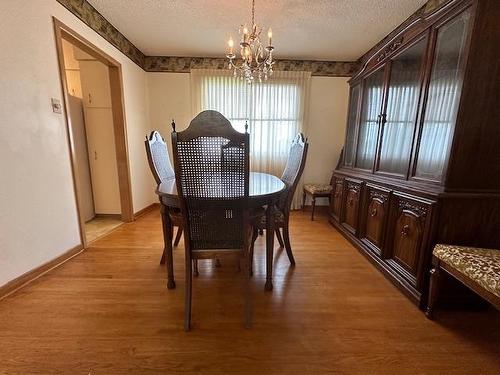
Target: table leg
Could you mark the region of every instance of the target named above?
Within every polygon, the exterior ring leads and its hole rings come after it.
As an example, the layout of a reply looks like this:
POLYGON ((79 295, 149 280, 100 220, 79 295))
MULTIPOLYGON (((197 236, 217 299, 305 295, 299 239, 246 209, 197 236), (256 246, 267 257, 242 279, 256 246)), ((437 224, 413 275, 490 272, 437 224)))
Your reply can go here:
POLYGON ((274 219, 272 213, 274 204, 272 203, 267 206, 266 211, 266 279, 265 290, 269 291, 273 289, 272 277, 273 269, 274 231, 274 219))
POLYGON ((161 214, 163 231, 164 241, 164 252, 166 256, 167 274, 168 281, 167 282, 167 289, 175 289, 175 284, 173 266, 172 238, 172 223, 167 208, 163 205, 161 205, 161 214))

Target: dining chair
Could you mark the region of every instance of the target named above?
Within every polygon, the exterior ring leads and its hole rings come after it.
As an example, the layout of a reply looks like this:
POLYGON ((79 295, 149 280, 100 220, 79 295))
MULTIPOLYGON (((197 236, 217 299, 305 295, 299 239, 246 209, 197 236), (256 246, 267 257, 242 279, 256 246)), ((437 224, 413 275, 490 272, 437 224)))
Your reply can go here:
MULTIPOLYGON (((156 130, 151 132, 149 137, 146 136, 145 144, 146 152, 150 168, 156 182, 158 184, 171 179, 175 179, 175 174, 170 161, 166 143, 160 133, 156 130)), ((182 221, 182 216, 180 208, 163 204, 160 197, 163 227, 163 233, 165 245, 161 259, 159 264, 164 264, 167 251, 167 246, 172 243, 171 233, 174 226, 178 228, 174 242, 174 246, 178 245, 183 232, 182 221), (167 222, 172 222, 170 228, 166 228, 167 222), (170 220, 166 220, 165 215, 169 215, 170 220)))
MULTIPOLYGON (((273 212, 272 216, 274 220, 275 232, 280 246, 285 248, 287 255, 292 266, 296 265, 290 242, 289 229, 289 220, 292 201, 299 181, 303 172, 307 158, 308 144, 307 140, 302 133, 298 133, 294 139, 291 145, 289 154, 285 168, 281 178, 286 187, 279 199, 277 205, 273 208, 273 212)), ((252 224, 253 228, 252 243, 250 251, 250 274, 253 274, 252 266, 253 254, 255 241, 258 237, 258 233, 266 228, 266 217, 264 209, 260 209, 258 213, 254 212, 252 215, 252 224)))
POLYGON ((172 140, 177 188, 183 217, 185 249, 185 314, 184 329, 189 332, 191 325, 192 281, 191 259, 214 259, 226 256, 236 256, 239 262, 243 259, 246 280, 245 295, 245 326, 250 327, 251 317, 249 283, 249 251, 252 232, 248 213, 249 179, 249 133, 240 133, 233 129, 229 121, 217 111, 203 111, 194 118, 186 130, 180 132, 172 131, 172 140))

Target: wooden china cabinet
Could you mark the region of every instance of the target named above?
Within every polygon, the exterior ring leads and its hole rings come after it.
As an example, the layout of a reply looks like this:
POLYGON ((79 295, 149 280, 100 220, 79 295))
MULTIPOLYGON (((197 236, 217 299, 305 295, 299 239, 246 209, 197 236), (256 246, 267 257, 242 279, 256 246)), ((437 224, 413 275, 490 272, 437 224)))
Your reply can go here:
POLYGON ((428 3, 361 58, 362 68, 350 81, 350 95, 344 151, 341 160, 332 177, 333 189, 330 210, 330 222, 349 239, 390 279, 415 302, 421 305, 426 294, 432 247, 437 243, 500 248, 500 0, 435 0, 428 3))

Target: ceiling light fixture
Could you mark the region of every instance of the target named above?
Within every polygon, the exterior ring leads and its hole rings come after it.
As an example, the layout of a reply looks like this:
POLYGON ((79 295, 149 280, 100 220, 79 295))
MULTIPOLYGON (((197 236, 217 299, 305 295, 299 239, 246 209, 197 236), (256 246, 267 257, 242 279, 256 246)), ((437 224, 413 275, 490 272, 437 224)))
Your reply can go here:
POLYGON ((228 68, 234 70, 234 76, 245 80, 251 84, 256 77, 260 83, 263 79, 266 80, 272 75, 274 62, 272 54, 274 49, 272 45, 272 31, 269 27, 268 34, 268 45, 264 48, 259 36, 263 30, 257 26, 255 22, 255 0, 252 0, 252 19, 250 33, 245 23, 239 27, 239 34, 241 38, 240 44, 240 54, 242 61, 237 63, 235 62, 236 56, 234 52, 234 42, 231 36, 228 43, 228 51, 226 56, 229 60, 228 68))

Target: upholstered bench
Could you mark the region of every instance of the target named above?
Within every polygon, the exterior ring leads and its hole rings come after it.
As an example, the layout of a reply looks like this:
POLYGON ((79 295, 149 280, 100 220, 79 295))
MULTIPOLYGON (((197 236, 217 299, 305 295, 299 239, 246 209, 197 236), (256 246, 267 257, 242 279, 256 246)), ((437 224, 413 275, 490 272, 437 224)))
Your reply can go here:
POLYGON ((314 214, 315 210, 316 198, 321 197, 326 197, 330 199, 332 190, 332 186, 327 184, 308 183, 303 186, 303 199, 302 206, 304 210, 306 200, 306 196, 309 195, 312 197, 312 209, 311 220, 314 220, 314 214))
POLYGON ((443 270, 461 282, 500 310, 500 250, 447 245, 437 244, 433 250, 433 254, 429 295, 428 304, 426 315, 432 319, 433 315, 433 309, 436 301, 439 286, 440 272, 443 270))

